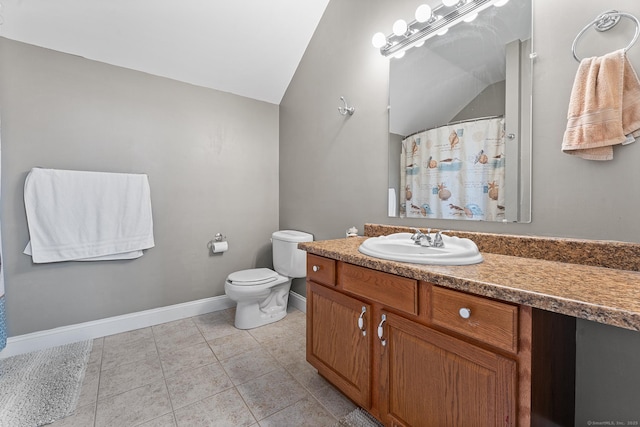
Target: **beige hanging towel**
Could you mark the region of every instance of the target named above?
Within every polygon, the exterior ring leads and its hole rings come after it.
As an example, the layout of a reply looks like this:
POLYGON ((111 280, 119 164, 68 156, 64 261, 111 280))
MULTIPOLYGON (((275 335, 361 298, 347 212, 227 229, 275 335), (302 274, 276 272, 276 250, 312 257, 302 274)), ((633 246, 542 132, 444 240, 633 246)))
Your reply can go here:
POLYGON ((562 144, 562 151, 589 160, 611 160, 613 156, 613 145, 630 143, 634 141, 634 137, 640 136, 640 82, 636 73, 628 59, 624 50, 619 50, 601 57, 583 58, 578 69, 571 94, 568 113, 568 121, 562 144))

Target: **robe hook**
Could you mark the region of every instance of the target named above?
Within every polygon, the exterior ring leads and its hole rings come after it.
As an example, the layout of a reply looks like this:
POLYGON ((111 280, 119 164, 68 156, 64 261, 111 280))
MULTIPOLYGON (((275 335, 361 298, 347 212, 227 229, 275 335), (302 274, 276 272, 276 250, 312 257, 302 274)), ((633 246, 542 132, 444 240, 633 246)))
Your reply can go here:
POLYGON ((346 97, 341 96, 339 100, 342 100, 344 104, 344 107, 338 107, 338 110, 340 114, 344 116, 345 115, 350 114, 348 115, 353 115, 355 111, 355 107, 349 107, 345 98, 346 97))

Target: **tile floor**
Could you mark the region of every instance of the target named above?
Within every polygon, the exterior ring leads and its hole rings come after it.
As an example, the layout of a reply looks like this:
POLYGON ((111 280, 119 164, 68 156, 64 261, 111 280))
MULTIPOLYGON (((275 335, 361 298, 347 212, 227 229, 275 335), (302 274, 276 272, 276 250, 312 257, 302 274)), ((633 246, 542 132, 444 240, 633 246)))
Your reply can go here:
POLYGON ((233 325, 234 308, 101 338, 94 340, 92 352, 75 414, 50 425, 54 427, 106 427, 141 426, 145 427, 254 426, 314 426, 331 426, 342 416, 354 409, 355 405, 321 377, 305 360, 305 314, 293 308, 282 321, 248 331, 238 330, 233 325))

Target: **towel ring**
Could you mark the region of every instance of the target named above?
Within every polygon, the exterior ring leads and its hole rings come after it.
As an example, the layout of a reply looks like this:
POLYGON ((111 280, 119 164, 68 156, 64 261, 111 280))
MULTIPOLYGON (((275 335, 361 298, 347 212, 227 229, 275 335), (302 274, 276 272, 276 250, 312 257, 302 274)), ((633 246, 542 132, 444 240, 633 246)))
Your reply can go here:
POLYGON ((616 10, 610 10, 599 15, 591 22, 584 27, 578 34, 574 40, 572 46, 572 53, 577 62, 581 62, 581 59, 577 56, 576 51, 577 42, 586 31, 593 26, 597 31, 602 32, 606 31, 612 28, 617 24, 621 17, 625 17, 634 21, 636 27, 634 37, 628 46, 624 48, 625 52, 635 44, 640 34, 640 21, 634 15, 624 12, 620 12, 616 10))

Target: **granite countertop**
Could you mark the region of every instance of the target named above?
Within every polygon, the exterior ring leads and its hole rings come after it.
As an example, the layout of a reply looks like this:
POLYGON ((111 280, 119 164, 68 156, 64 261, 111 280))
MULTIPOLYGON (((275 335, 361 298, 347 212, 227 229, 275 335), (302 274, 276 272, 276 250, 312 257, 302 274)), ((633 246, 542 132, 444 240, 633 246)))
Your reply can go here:
POLYGON ((640 330, 640 272, 628 270, 485 252, 480 248, 485 261, 479 264, 463 266, 420 265, 378 259, 360 253, 357 248, 368 237, 351 237, 340 239, 300 243, 299 248, 310 253, 401 276, 429 282, 445 287, 572 316, 632 330, 640 330))

